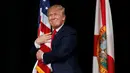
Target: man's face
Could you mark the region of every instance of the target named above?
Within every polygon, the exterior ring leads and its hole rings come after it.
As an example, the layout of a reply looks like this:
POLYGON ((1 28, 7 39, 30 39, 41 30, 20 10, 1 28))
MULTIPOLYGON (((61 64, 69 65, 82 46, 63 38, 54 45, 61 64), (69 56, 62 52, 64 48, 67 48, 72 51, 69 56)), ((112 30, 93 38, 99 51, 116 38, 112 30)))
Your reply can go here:
POLYGON ((58 8, 54 8, 49 11, 48 16, 49 22, 54 29, 55 29, 59 27, 64 23, 65 17, 65 15, 61 12, 63 11, 56 9, 58 8))

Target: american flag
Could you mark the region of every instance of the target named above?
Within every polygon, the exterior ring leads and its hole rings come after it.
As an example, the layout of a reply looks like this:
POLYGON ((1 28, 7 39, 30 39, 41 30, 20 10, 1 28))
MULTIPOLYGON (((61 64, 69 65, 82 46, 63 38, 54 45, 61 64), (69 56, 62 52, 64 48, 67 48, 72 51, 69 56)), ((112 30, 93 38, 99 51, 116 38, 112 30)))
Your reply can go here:
POLYGON ((115 69, 114 64, 115 64, 114 51, 114 39, 113 30, 112 21, 111 10, 109 2, 109 0, 97 0, 95 16, 95 24, 94 39, 94 48, 93 63, 93 73, 115 73, 115 69))
MULTIPOLYGON (((45 34, 51 32, 51 27, 48 21, 47 12, 48 7, 49 9, 50 4, 49 0, 40 0, 39 14, 38 19, 38 25, 39 25, 38 29, 38 33, 37 37, 45 34)), ((49 64, 45 65, 43 61, 39 60, 37 60, 34 66, 32 73, 50 73, 51 70, 50 65, 52 64, 49 64)), ((45 43, 41 45, 40 44, 40 48, 43 52, 47 52, 51 51, 51 47, 50 49, 51 45, 50 47, 51 43, 45 43)))

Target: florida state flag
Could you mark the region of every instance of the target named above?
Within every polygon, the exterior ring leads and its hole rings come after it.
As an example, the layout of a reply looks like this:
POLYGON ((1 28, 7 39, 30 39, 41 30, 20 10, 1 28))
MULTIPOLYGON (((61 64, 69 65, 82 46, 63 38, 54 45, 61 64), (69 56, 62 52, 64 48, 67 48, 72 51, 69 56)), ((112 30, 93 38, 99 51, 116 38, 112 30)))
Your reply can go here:
POLYGON ((95 22, 94 37, 94 47, 93 62, 93 73, 115 73, 114 66, 115 63, 113 62, 115 62, 114 57, 114 42, 113 31, 112 20, 111 11, 110 7, 109 0, 97 0, 96 4, 95 17, 95 22))

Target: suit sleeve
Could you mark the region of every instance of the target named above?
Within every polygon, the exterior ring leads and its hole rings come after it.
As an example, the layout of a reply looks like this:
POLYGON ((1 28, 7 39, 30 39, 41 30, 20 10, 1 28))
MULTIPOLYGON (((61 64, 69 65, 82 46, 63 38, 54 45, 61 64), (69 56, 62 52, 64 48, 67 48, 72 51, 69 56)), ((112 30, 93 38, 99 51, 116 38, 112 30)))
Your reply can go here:
POLYGON ((45 53, 43 56, 44 63, 47 64, 58 61, 62 61, 67 59, 71 54, 76 47, 76 41, 77 43, 76 38, 76 34, 71 34, 63 37, 62 38, 60 41, 59 43, 58 41, 59 45, 55 48, 57 49, 50 51, 52 52, 45 53))

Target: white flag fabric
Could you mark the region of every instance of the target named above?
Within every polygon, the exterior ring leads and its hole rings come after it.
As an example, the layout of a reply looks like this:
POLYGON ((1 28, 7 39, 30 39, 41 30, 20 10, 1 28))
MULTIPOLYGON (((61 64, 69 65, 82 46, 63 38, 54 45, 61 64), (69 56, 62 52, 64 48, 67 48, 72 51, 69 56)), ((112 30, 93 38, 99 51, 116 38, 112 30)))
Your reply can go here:
POLYGON ((114 61, 115 63, 114 54, 114 37, 113 32, 112 19, 111 10, 109 2, 109 0, 97 0, 96 3, 95 18, 95 22, 94 37, 94 49, 93 60, 92 73, 115 73, 115 68, 114 63, 115 65, 114 61))

